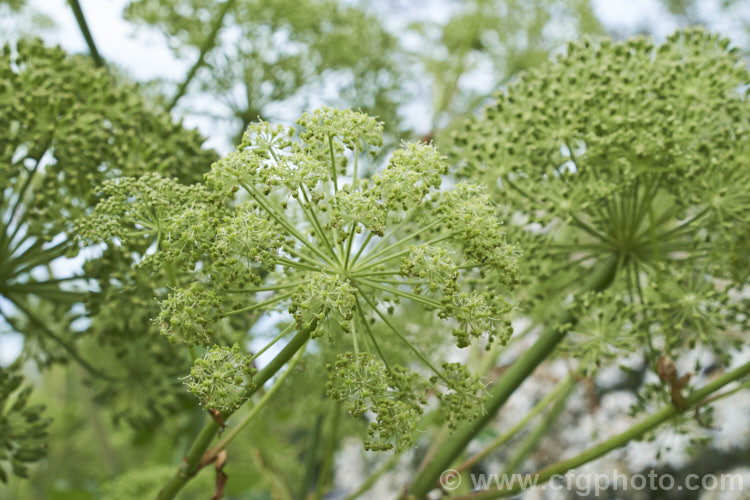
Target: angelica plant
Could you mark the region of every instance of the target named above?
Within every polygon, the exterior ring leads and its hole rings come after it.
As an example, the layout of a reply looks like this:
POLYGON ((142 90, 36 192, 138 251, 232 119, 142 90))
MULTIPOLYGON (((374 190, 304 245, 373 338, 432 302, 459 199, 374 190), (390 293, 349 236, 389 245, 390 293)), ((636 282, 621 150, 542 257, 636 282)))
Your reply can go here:
MULTIPOLYGON (((363 113, 323 108, 302 116, 297 122, 301 130, 260 122, 249 126, 238 149, 214 164, 206 178, 206 185, 182 198, 177 189, 154 181, 126 180, 110 184, 111 197, 100 203, 88 227, 99 228, 105 237, 149 237, 159 244, 153 259, 194 273, 189 285, 173 286, 157 320, 163 332, 172 342, 210 348, 193 369, 208 373, 225 373, 230 364, 212 348, 223 341, 215 332, 233 318, 288 311, 291 321, 271 344, 296 332, 279 354, 248 384, 243 376, 233 388, 231 376, 220 377, 227 386, 219 393, 211 390, 211 375, 190 383, 205 407, 220 410, 222 420, 230 415, 239 392, 248 397, 312 339, 336 346, 329 364, 328 394, 355 415, 374 412, 365 445, 370 449, 402 451, 411 447, 415 425, 427 401, 427 387, 436 387, 451 422, 474 418, 484 385, 463 366, 438 364, 416 346, 398 318, 414 307, 428 311, 425 335, 445 330, 458 346, 506 341, 511 334, 509 293, 518 281, 516 264, 517 248, 506 239, 490 198, 480 187, 465 183, 443 186, 448 164, 430 144, 406 144, 392 155, 388 163, 369 178, 363 177, 364 163, 377 154, 382 142, 382 125, 363 113), (411 354, 412 360, 404 367, 383 354, 395 343, 411 354), (144 195, 153 188, 159 195, 144 195), (225 404, 230 393, 233 405, 225 404)), ((170 498, 199 467, 190 453, 183 469, 163 490, 161 498, 170 498)), ((218 422, 212 421, 198 443, 206 448, 218 422)), ((208 452, 209 459, 216 457, 220 446, 208 452)), ((243 362, 234 363, 238 376, 243 362)))
MULTIPOLYGON (((738 346, 747 345, 747 304, 740 293, 750 272, 747 259, 750 224, 750 170, 747 166, 749 138, 747 88, 750 72, 728 40, 696 28, 676 33, 660 46, 643 37, 617 43, 607 40, 570 43, 566 53, 545 66, 529 71, 455 135, 456 153, 464 175, 486 178, 514 239, 526 250, 519 262, 525 281, 518 291, 524 311, 547 326, 534 345, 520 356, 492 389, 485 411, 491 416, 539 363, 553 355, 558 345, 577 359, 581 372, 591 375, 601 363, 643 349, 653 371, 662 377, 657 390, 644 389, 660 402, 684 411, 690 387, 687 374, 664 375, 657 367, 698 345, 712 350, 726 365, 738 346)), ((415 496, 422 497, 482 426, 463 426, 410 486, 415 496)), ((747 369, 734 372, 733 377, 745 376, 747 369)), ((633 432, 623 442, 640 436, 633 432)))
MULTIPOLYGON (((188 398, 177 379, 189 366, 188 358, 174 356, 151 323, 154 289, 159 281, 132 268, 133 256, 146 249, 135 247, 91 252, 83 268, 78 264, 81 250, 75 238, 74 220, 90 212, 98 199, 97 186, 106 179, 149 172, 168 173, 190 183, 200 179, 215 153, 200 146, 204 139, 174 122, 168 114, 156 111, 135 85, 124 84, 83 56, 70 56, 58 47, 47 47, 39 40, 23 40, 3 46, 0 56, 0 122, 4 131, 0 143, 0 334, 23 334, 23 348, 18 363, 29 361, 41 368, 64 363, 81 368, 98 401, 108 403, 115 419, 142 428, 158 425, 160 415, 177 411, 188 398)), ((13 466, 2 471, 23 471, 26 464, 41 455, 43 435, 33 423, 21 425, 26 392, 9 418, 13 429, 0 434, 15 443, 23 443, 22 432, 29 432, 29 450, 4 454, 13 466)), ((16 374, 7 376, 16 383, 16 374)))
POLYGON ((9 471, 21 477, 26 477, 29 464, 34 462, 45 456, 47 447, 46 438, 50 420, 43 415, 44 406, 28 404, 31 393, 31 386, 22 386, 24 379, 18 372, 18 365, 7 368, 0 368, 0 480, 4 483, 8 482, 9 471))
POLYGON ((635 39, 622 44, 600 43, 570 44, 567 55, 546 68, 532 72, 487 110, 484 118, 470 124, 456 140, 470 152, 465 169, 499 176, 494 188, 507 210, 518 215, 511 231, 527 244, 527 265, 529 309, 561 300, 583 276, 610 264, 615 275, 607 289, 616 314, 602 313, 621 322, 630 314, 618 304, 627 303, 636 317, 650 316, 651 325, 633 329, 655 359, 661 353, 677 358, 680 348, 705 344, 721 355, 740 340, 743 326, 739 303, 728 296, 744 284, 750 270, 746 262, 750 196, 744 188, 750 180, 750 170, 744 167, 748 135, 744 87, 750 79, 747 69, 727 40, 696 29, 674 34, 664 45, 656 46, 646 39, 635 39), (556 95, 552 103, 540 105, 544 95, 556 95))
POLYGON ((48 265, 59 259, 76 255, 79 250, 69 235, 75 219, 81 216, 96 201, 96 186, 108 177, 154 170, 177 172, 186 165, 185 176, 195 176, 188 167, 211 158, 201 150, 193 134, 185 134, 165 116, 149 115, 146 105, 133 88, 115 86, 112 78, 80 57, 68 57, 60 48, 47 48, 38 40, 4 46, 0 60, 0 70, 4 84, 0 90, 0 121, 6 132, 0 140, 2 155, 0 162, 0 293, 11 306, 1 311, 6 323, 27 336, 26 348, 29 355, 41 363, 71 357, 88 366, 65 335, 40 318, 53 312, 63 323, 71 305, 83 299, 82 279, 75 276, 55 276, 48 265), (159 153, 157 144, 166 136, 175 140, 170 152, 159 153), (133 125, 139 118, 145 126, 133 125), (39 307, 48 307, 47 311, 34 311, 39 307))

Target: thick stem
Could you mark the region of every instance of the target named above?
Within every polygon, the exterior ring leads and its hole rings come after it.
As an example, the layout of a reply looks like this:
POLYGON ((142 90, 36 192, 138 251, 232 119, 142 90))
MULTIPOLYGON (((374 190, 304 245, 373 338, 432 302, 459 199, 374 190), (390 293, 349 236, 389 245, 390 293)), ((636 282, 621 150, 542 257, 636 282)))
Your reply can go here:
MULTIPOLYGON (((489 398, 485 404, 485 411, 479 418, 458 428, 442 449, 438 450, 434 458, 417 476, 407 492, 415 498, 424 498, 436 485, 441 473, 450 467, 477 434, 492 421, 501 407, 514 392, 554 350, 565 336, 565 332, 559 331, 557 325, 576 321, 573 316, 567 309, 554 324, 543 331, 537 341, 512 364, 490 390, 489 398)), ((599 291, 606 289, 613 282, 617 269, 617 258, 609 258, 594 275, 585 289, 599 291)))
MULTIPOLYGON (((682 409, 672 404, 663 408, 631 427, 626 431, 611 438, 602 443, 587 450, 572 458, 554 464, 526 477, 532 480, 535 485, 540 485, 558 475, 562 475, 569 471, 603 456, 612 451, 625 445, 629 442, 640 438, 647 433, 676 416, 694 407, 702 405, 710 395, 730 383, 740 379, 750 374, 750 361, 696 390, 686 398, 686 404, 682 409)), ((524 481, 519 481, 510 488, 502 490, 490 490, 459 497, 453 500, 487 500, 514 495, 523 489, 523 484, 530 484, 524 481)), ((728 391, 727 396, 735 391, 728 391)))
MULTIPOLYGON (((176 474, 171 478, 158 494, 157 500, 173 499, 189 480, 200 470, 202 458, 221 426, 213 418, 209 418, 200 433, 191 446, 176 474)), ((292 358, 295 354, 308 340, 313 327, 309 329, 299 331, 271 362, 258 373, 254 379, 255 386, 249 392, 248 397, 252 396, 259 389, 292 358)))

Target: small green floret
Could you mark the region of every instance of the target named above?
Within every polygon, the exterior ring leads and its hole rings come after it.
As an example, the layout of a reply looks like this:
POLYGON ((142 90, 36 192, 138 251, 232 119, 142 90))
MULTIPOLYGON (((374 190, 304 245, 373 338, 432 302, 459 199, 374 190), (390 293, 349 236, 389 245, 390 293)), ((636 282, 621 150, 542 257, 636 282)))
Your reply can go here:
POLYGON ((230 412, 236 409, 247 399, 249 390, 254 387, 252 379, 256 371, 252 363, 251 357, 240 350, 239 346, 235 344, 232 348, 217 346, 210 347, 204 356, 196 360, 185 383, 188 389, 200 402, 204 408, 221 412, 230 412))

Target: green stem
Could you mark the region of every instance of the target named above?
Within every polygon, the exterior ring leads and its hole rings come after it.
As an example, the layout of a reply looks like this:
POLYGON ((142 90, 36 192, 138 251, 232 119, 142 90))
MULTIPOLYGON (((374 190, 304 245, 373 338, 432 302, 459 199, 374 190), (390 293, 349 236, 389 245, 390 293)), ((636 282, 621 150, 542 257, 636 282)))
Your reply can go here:
POLYGON ((97 67, 104 67, 104 61, 98 51, 88 26, 82 9, 78 0, 70 0, 70 5, 75 17, 80 30, 86 42, 93 60, 97 67))
POLYGON ((322 268, 325 264, 320 261, 316 261, 312 256, 307 255, 302 252, 296 250, 288 244, 283 244, 283 250, 291 255, 292 255, 307 263, 309 265, 316 269, 322 270, 322 268))
POLYGON ((354 500, 370 489, 382 475, 392 469, 398 462, 401 457, 400 455, 394 454, 379 468, 364 481, 355 491, 345 498, 345 500, 354 500))
POLYGON ((575 215, 571 214, 570 216, 574 226, 578 227, 586 232, 595 238, 613 245, 614 243, 611 238, 601 233, 592 227, 575 215))
MULTIPOLYGON (((692 228, 689 227, 692 223, 709 213, 709 209, 705 208, 698 213, 694 216, 677 225, 673 228, 667 231, 660 233, 659 238, 663 241, 676 237, 675 234, 692 228)), ((638 240, 636 244, 640 245, 646 242, 646 239, 638 240)), ((678 233, 677 236, 681 236, 678 233)))
POLYGON ((389 251, 416 237, 420 234, 430 229, 443 222, 443 219, 439 219, 418 230, 413 232, 389 246, 379 251, 373 253, 360 262, 357 268, 362 269, 366 267, 368 263, 387 253, 389 251))
POLYGON ((358 251, 352 260, 352 265, 354 265, 357 261, 364 250, 374 235, 372 232, 369 232, 367 236, 363 242, 358 250, 358 251))
POLYGON ((571 376, 559 383, 547 394, 522 418, 507 431, 499 436, 483 449, 455 468, 459 472, 466 470, 478 462, 485 458, 495 450, 507 442, 519 432, 532 420, 538 415, 553 401, 575 384, 575 379, 571 376))
POLYGON ((397 234, 398 234, 403 227, 415 216, 419 209, 413 209, 404 215, 400 222, 386 234, 375 244, 371 250, 371 253, 377 252, 381 247, 397 234))
POLYGON ((542 439, 548 432, 564 409, 569 396, 575 387, 575 383, 569 383, 554 404, 529 435, 525 437, 518 448, 513 455, 504 466, 505 472, 509 474, 513 473, 519 470, 529 455, 535 450, 542 439))
MULTIPOLYGON (((51 247, 45 249, 41 240, 34 242, 32 246, 25 250, 23 254, 13 258, 12 262, 14 267, 13 273, 17 276, 25 273, 40 265, 50 262, 55 259, 64 256, 68 248, 72 244, 71 240, 66 239, 51 247)), ((18 251, 19 246, 15 246, 11 251, 11 255, 18 251)))
POLYGON ((329 146, 331 161, 331 178, 333 185, 334 193, 338 193, 337 178, 336 163, 335 159, 335 155, 332 136, 329 133, 328 138, 329 146))
MULTIPOLYGON (((320 267, 290 260, 282 257, 275 257, 274 260, 275 260, 274 264, 279 264, 301 270, 306 271, 320 272, 329 271, 334 272, 327 267, 320 267)), ((291 254, 293 253, 293 249, 285 248, 285 251, 291 254)))
POLYGON ((411 343, 406 338, 378 308, 366 294, 361 293, 362 296, 371 308, 400 340, 437 376, 447 384, 450 385, 450 383, 442 373, 411 343))
MULTIPOLYGON (((11 248, 12 242, 22 225, 23 216, 20 220, 16 221, 16 214, 25 197, 33 179, 41 164, 41 160, 46 153, 46 148, 36 160, 34 166, 29 172, 27 177, 17 194, 17 198, 8 212, 7 226, 0 236, 0 241, 4 245, 7 239, 8 248, 11 248), (15 229, 9 234, 10 228, 15 223, 15 229)), ((12 250, 8 255, 12 255, 12 250)))
POLYGON ((272 340, 256 353, 250 358, 251 362, 258 358, 278 341, 282 338, 290 331, 294 328, 295 324, 291 323, 288 327, 284 329, 272 340))
POLYGON ((301 203, 297 197, 297 199, 300 207, 316 233, 321 240, 328 249, 331 255, 331 257, 339 261, 341 260, 328 239, 316 215, 311 201, 303 184, 300 189, 306 204, 301 203))
MULTIPOLYGON (((525 477, 539 485, 558 475, 562 475, 569 471, 599 458, 618 448, 622 447, 631 441, 640 438, 660 425, 688 410, 702 404, 710 395, 732 382, 740 379, 750 374, 750 361, 694 391, 687 397, 685 406, 681 408, 671 404, 663 408, 621 433, 583 452, 572 458, 558 462, 525 477)), ((511 496, 522 490, 522 485, 525 481, 521 480, 510 488, 502 490, 489 490, 455 498, 454 500, 487 500, 511 496)), ((727 395, 735 391, 728 391, 727 395)))
MULTIPOLYGON (((542 332, 536 343, 524 352, 504 373, 491 389, 483 415, 472 422, 465 424, 454 431, 452 438, 436 454, 434 458, 415 479, 408 490, 415 498, 425 498, 436 483, 442 472, 446 470, 480 431, 492 421, 499 410, 513 393, 555 349, 566 334, 557 328, 558 325, 576 321, 574 317, 567 309, 554 325, 542 332)), ((605 289, 614 281, 617 259, 609 258, 594 275, 586 289, 597 291, 605 289)))
POLYGON ((359 153, 360 151, 358 143, 355 147, 354 162, 353 170, 352 189, 356 189, 358 184, 358 173, 359 153))
MULTIPOLYGON (((213 439, 221 428, 217 421, 210 417, 191 446, 176 474, 170 479, 158 494, 157 500, 173 499, 185 485, 202 468, 201 460, 213 439)), ((262 369, 254 378, 254 387, 247 392, 249 398, 258 390, 294 356, 307 342, 314 325, 309 329, 299 331, 271 362, 262 369)))
POLYGON ((244 289, 232 289, 224 291, 227 293, 253 293, 269 291, 276 291, 291 288, 297 287, 303 284, 310 282, 312 280, 308 279, 289 283, 276 285, 272 285, 261 287, 250 288, 244 289))
MULTIPOLYGON (((402 257, 412 252, 411 248, 407 248, 397 253, 386 256, 378 260, 372 261, 368 261, 367 263, 357 267, 356 271, 361 271, 375 268, 389 261, 402 257)), ((427 246, 435 244, 454 237, 460 233, 456 231, 451 233, 422 243, 423 246, 427 246)), ((414 237, 413 235, 408 238, 414 237)), ((430 224, 431 227, 434 224, 430 224)))
POLYGON ((259 309, 269 305, 280 301, 294 294, 296 292, 293 290, 272 297, 264 301, 258 303, 252 304, 243 308, 237 309, 226 313, 225 316, 230 316, 259 309))
MULTIPOLYGON (((64 349, 72 359, 76 362, 90 374, 95 377, 111 381, 117 380, 115 378, 104 373, 92 365, 80 355, 76 349, 65 340, 54 332, 28 308, 22 303, 21 299, 8 294, 4 298, 8 299, 17 308, 28 318, 29 322, 36 326, 42 334, 50 338, 64 349)), ((3 316, 3 319, 13 328, 20 333, 24 331, 16 321, 10 316, 3 316)))
POLYGON ((357 308, 360 322, 368 335, 370 339, 373 344, 374 348, 385 365, 387 370, 390 372, 391 368, 380 347, 368 323, 359 301, 357 301, 357 308))
POLYGON ((298 240, 324 261, 333 266, 337 265, 311 243, 299 232, 283 214, 276 211, 265 198, 262 194, 257 191, 251 184, 241 183, 241 185, 253 198, 273 219, 288 231, 298 240))
POLYGON ((410 299, 429 307, 440 309, 443 305, 438 302, 422 296, 413 293, 389 286, 382 285, 376 282, 361 278, 357 281, 361 281, 365 285, 382 291, 388 293, 410 299))
MULTIPOLYGON (((348 237, 344 261, 344 269, 348 269, 351 253, 351 251, 355 233, 355 229, 357 225, 357 221, 356 220, 352 222, 350 231, 348 237)), ((357 185, 358 181, 358 172, 359 150, 358 145, 355 149, 354 163, 353 174, 352 186, 352 190, 356 190, 357 185)))
POLYGON ((178 88, 175 94, 167 106, 167 111, 171 111, 185 94, 189 85, 199 70, 205 63, 205 59, 208 53, 215 47, 219 32, 224 24, 224 19, 236 0, 226 0, 212 22, 211 31, 203 42, 199 48, 199 54, 197 60, 190 68, 185 78, 178 88))
POLYGON ((356 278, 368 277, 381 276, 388 276, 401 275, 401 270, 393 270, 391 271, 386 271, 364 272, 359 272, 350 274, 351 277, 356 278))

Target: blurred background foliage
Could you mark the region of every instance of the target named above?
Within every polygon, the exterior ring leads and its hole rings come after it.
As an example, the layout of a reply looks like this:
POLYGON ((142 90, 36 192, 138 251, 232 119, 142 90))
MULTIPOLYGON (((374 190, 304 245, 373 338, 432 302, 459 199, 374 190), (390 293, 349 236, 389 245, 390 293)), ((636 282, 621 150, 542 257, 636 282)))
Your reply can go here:
MULTIPOLYGON (((0 33, 7 43, 1 56, 0 111, 0 255, 0 333, 5 351, 10 337, 24 339, 18 362, 3 356, 5 378, 26 375, 25 385, 5 384, 0 401, 0 430, 24 386, 34 385, 25 415, 33 419, 41 402, 47 407, 39 423, 48 434, 48 458, 29 470, 30 480, 10 476, 8 486, 0 486, 0 499, 151 498, 167 478, 201 424, 203 413, 178 380, 189 371, 190 357, 161 337, 151 320, 157 313, 154 298, 182 278, 162 269, 154 274, 134 266, 150 249, 129 252, 99 248, 80 251, 71 229, 76 218, 90 211, 98 195, 96 186, 105 179, 154 171, 190 184, 200 178, 217 156, 196 131, 188 131, 178 120, 185 118, 220 136, 219 144, 235 144, 246 126, 259 118, 282 122, 320 105, 358 108, 385 121, 387 145, 416 137, 448 146, 450 133, 521 72, 533 68, 584 35, 622 37, 655 30, 647 24, 629 33, 609 27, 591 0, 432 0, 427 2, 316 0, 135 0, 127 2, 121 16, 136 30, 147 30, 187 68, 183 79, 135 82, 126 70, 106 61, 101 69, 86 55, 71 55, 37 41, 19 41, 54 30, 56 20, 32 1, 1 0, 0 33)), ((331 482, 334 452, 347 437, 361 435, 367 423, 336 418, 341 411, 321 391, 325 356, 310 356, 267 410, 275 418, 259 420, 230 449, 228 498, 304 498, 309 491, 321 494, 331 482)), ((660 0, 676 26, 700 24, 729 33, 738 44, 746 43, 750 22, 750 9, 743 1, 660 0)), ((226 342, 271 339, 276 333, 249 322, 233 325, 226 342)), ((213 488, 212 474, 204 473, 183 492, 180 499, 205 498, 213 488)), ((0 449, 0 469, 10 474, 17 448, 0 449)))

